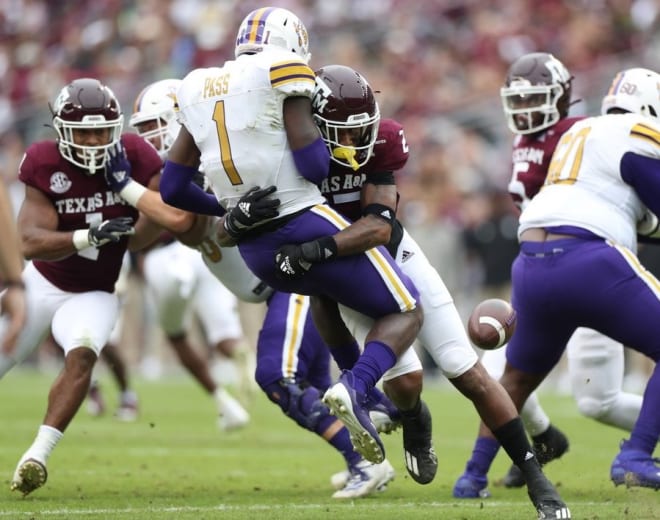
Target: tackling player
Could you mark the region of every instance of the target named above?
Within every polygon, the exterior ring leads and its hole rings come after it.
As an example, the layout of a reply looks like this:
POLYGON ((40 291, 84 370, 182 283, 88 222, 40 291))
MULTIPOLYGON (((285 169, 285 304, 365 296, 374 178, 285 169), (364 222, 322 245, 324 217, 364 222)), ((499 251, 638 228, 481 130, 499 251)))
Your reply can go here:
MULTIPOLYGON (((317 83, 313 104, 315 118, 332 158, 330 173, 320 186, 330 205, 355 222, 347 229, 352 232, 350 239, 343 242, 345 248, 355 252, 385 244, 396 262, 418 287, 424 315, 424 322, 417 338, 454 386, 472 401, 480 416, 491 425, 513 461, 521 466, 531 486, 528 493, 539 513, 553 515, 568 511, 550 482, 544 476, 536 459, 528 456, 531 449, 515 407, 502 387, 487 373, 470 344, 462 322, 447 288, 420 248, 395 217, 398 200, 395 174, 407 161, 409 152, 403 129, 395 120, 381 118, 372 88, 361 74, 348 67, 331 64, 316 71, 317 83)), ((402 419, 408 472, 417 480, 415 461, 424 456, 423 447, 429 444, 430 429, 420 428, 419 424, 431 419, 425 406, 420 400, 412 410, 404 408, 402 419)), ((356 322, 356 314, 349 310, 345 316, 351 331, 359 337, 364 331, 364 323, 356 322)), ((334 356, 341 368, 348 368, 357 355, 355 350, 352 359, 343 351, 341 356, 334 356)), ((313 263, 302 247, 298 263, 305 269, 303 262, 313 263)))

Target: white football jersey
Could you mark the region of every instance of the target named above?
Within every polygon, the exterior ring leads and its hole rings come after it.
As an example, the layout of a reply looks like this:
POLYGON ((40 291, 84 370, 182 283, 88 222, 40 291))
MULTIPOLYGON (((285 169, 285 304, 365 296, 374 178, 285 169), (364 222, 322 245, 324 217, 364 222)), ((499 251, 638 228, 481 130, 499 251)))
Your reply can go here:
POLYGON ((636 226, 646 209, 633 188, 622 179, 619 166, 624 153, 629 152, 660 159, 660 127, 652 120, 641 115, 629 113, 607 115, 585 119, 575 124, 562 137, 554 153, 544 185, 520 216, 519 235, 528 228, 568 225, 580 227, 635 251, 637 244, 636 226))
POLYGON ((183 80, 177 94, 179 110, 178 118, 193 137, 201 153, 201 167, 210 180, 214 192, 223 208, 230 209, 251 187, 277 185, 277 192, 272 196, 280 200, 280 217, 326 201, 319 189, 300 175, 295 165, 288 142, 283 120, 283 103, 286 97, 303 96, 311 98, 315 83, 314 72, 296 55, 284 50, 271 49, 252 55, 243 55, 218 67, 192 70, 183 80))

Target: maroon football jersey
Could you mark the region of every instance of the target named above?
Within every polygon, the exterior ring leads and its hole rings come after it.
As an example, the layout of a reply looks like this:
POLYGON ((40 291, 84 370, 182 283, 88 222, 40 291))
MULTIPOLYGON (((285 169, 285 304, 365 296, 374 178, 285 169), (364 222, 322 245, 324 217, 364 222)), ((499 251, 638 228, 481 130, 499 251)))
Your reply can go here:
POLYGON ((557 144, 562 135, 576 122, 580 121, 583 117, 563 118, 546 131, 532 135, 519 135, 514 138, 512 160, 513 165, 511 181, 508 186, 508 190, 518 208, 522 210, 538 192, 544 183, 551 159, 557 144))
POLYGON ((404 167, 409 155, 409 151, 402 126, 396 121, 389 119, 385 119, 380 122, 378 134, 371 159, 357 171, 348 166, 342 166, 334 161, 330 161, 330 169, 328 177, 321 183, 320 187, 329 204, 340 213, 353 221, 359 219, 362 215, 360 199, 361 189, 367 175, 371 173, 376 174, 381 173, 394 172, 404 167))
MULTIPOLYGON (((57 231, 69 231, 88 228, 91 224, 112 218, 126 216, 137 220, 139 212, 125 202, 107 186, 102 171, 92 175, 64 159, 60 154, 56 141, 42 141, 33 144, 27 150, 19 170, 19 179, 24 183, 42 192, 52 203, 58 215, 57 231)), ((124 236, 119 242, 106 244, 97 249, 89 248, 58 261, 33 260, 36 268, 43 276, 60 289, 71 292, 83 292, 95 290, 113 292, 127 246, 128 238, 124 236)), ((138 182, 146 186, 154 176, 160 173, 162 162, 156 150, 137 134, 125 133, 121 139, 132 167, 132 177, 138 182)))

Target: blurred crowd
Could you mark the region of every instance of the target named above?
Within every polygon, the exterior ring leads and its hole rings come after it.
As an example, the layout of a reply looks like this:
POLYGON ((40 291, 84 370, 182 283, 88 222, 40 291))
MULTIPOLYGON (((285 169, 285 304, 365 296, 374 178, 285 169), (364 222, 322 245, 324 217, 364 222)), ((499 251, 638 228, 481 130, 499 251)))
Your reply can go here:
MULTIPOLYGON (((515 252, 516 214, 505 193, 510 171, 510 136, 502 115, 499 90, 509 64, 523 53, 539 50, 555 53, 574 75, 575 114, 595 112, 615 70, 636 65, 657 69, 660 58, 660 4, 653 0, 427 0, 271 0, 265 4, 289 8, 304 21, 310 33, 313 69, 331 63, 345 63, 362 72, 377 92, 383 115, 403 122, 412 157, 399 179, 401 197, 400 216, 446 281, 463 311, 488 291, 506 291, 510 262, 515 252)), ((233 56, 235 32, 244 15, 265 3, 253 0, 0 0, 0 176, 12 186, 24 148, 34 140, 51 137, 49 104, 64 85, 76 77, 96 76, 113 89, 129 115, 133 100, 146 83, 169 77, 181 77, 194 68, 219 64, 233 56)), ((20 200, 19 188, 14 186, 15 197, 20 200)))

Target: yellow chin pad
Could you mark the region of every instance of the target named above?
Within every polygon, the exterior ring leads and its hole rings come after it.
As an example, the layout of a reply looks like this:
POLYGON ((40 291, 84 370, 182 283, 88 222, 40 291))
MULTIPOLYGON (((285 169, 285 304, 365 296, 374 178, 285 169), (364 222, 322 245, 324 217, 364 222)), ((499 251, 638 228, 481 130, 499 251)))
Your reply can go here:
POLYGON ((338 159, 345 160, 356 172, 359 168, 359 165, 355 158, 356 153, 354 149, 350 148, 342 147, 338 147, 333 149, 333 156, 338 159))

